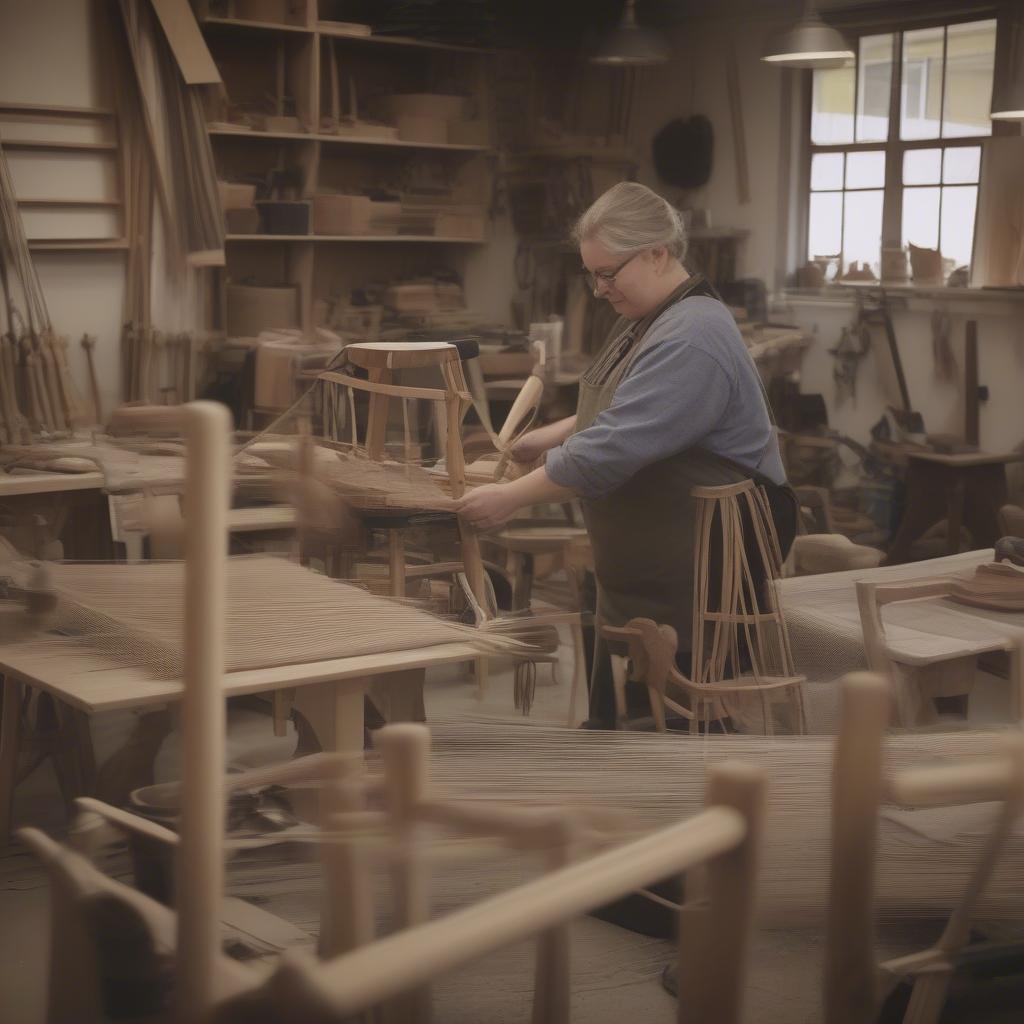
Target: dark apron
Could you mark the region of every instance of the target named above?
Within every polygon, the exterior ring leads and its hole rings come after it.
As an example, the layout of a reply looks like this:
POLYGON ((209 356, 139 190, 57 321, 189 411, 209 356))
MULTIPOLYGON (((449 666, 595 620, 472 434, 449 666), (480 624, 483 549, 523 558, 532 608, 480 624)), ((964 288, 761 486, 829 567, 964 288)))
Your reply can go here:
MULTIPOLYGON (((640 616, 675 628, 688 671, 693 608, 695 500, 690 493, 695 486, 718 486, 750 478, 766 486, 785 556, 795 534, 796 504, 792 489, 775 484, 759 473, 696 446, 642 468, 621 487, 604 497, 581 502, 592 547, 597 588, 596 645, 591 679, 590 716, 593 721, 614 728, 615 715, 611 671, 607 649, 600 635, 600 625, 620 626, 640 616)), ((642 347, 644 336, 658 317, 673 304, 695 296, 719 297, 702 276, 691 276, 658 307, 638 322, 620 319, 611 332, 609 341, 581 380, 575 431, 585 430, 611 404, 615 392, 642 347)))

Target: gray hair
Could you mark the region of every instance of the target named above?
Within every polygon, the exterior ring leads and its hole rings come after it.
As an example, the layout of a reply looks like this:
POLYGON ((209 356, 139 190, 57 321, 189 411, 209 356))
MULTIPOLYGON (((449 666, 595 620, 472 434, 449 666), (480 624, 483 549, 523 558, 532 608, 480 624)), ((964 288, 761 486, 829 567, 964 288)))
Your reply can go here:
POLYGON ((686 254, 688 241, 681 214, 662 197, 644 185, 633 182, 620 182, 601 195, 582 215, 573 228, 572 237, 577 244, 592 238, 614 254, 628 255, 655 247, 664 247, 675 258, 682 261, 686 254))

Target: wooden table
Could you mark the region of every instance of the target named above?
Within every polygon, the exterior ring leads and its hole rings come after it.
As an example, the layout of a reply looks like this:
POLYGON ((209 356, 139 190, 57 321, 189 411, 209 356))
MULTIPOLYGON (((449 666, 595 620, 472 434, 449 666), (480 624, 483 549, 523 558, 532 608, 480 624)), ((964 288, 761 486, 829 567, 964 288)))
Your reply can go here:
MULTIPOLYGON (((120 709, 160 706, 181 699, 183 687, 181 680, 160 678, 137 666, 127 667, 71 641, 44 636, 0 646, 0 671, 4 678, 2 721, 0 725, 0 841, 8 836, 20 738, 20 704, 24 686, 38 687, 81 715, 120 709)), ((324 749, 350 752, 363 750, 363 698, 369 684, 378 677, 404 673, 417 680, 425 668, 480 659, 482 653, 470 644, 451 643, 418 649, 227 673, 224 682, 224 697, 298 687, 296 705, 306 715, 324 749)))
MULTIPOLYGON (((783 579, 775 583, 784 614, 797 669, 807 676, 812 731, 830 731, 838 723, 838 681, 849 672, 868 668, 855 586, 858 580, 892 584, 965 573, 994 559, 991 548, 913 563, 783 579)), ((1024 633, 1024 613, 997 612, 942 599, 895 604, 886 608, 886 639, 899 663, 922 667, 982 653, 992 648, 993 643, 1024 633)))
POLYGON ((908 452, 907 460, 904 507, 900 526, 891 544, 885 565, 895 565, 908 560, 912 543, 934 524, 945 518, 948 523, 948 554, 955 554, 959 549, 961 524, 969 529, 975 549, 990 546, 1000 537, 998 510, 1007 500, 1005 464, 1024 460, 1024 452, 997 454, 977 453, 945 455, 927 452, 908 452))

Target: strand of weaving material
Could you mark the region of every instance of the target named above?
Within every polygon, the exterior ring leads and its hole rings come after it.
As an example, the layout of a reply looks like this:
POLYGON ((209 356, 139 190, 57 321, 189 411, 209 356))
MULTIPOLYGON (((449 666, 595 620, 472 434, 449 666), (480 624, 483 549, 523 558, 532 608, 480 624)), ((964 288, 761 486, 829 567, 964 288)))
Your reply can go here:
MULTIPOLYGON (((504 803, 529 799, 534 805, 603 808, 628 814, 639 832, 651 831, 697 812, 703 800, 707 766, 729 759, 753 762, 768 773, 768 803, 759 899, 763 924, 773 926, 820 924, 827 903, 830 838, 830 788, 834 740, 825 737, 689 736, 666 734, 572 730, 518 720, 471 717, 432 723, 432 785, 449 797, 504 803)), ((966 883, 994 816, 994 804, 922 811, 885 808, 880 825, 877 892, 880 914, 891 918, 942 915, 966 883)), ((893 735, 886 740, 887 771, 989 755, 997 736, 991 731, 893 735)), ((1024 921, 1024 834, 1017 832, 983 899, 980 913, 991 919, 1024 921)), ((437 905, 450 906, 464 891, 484 884, 464 864, 456 876, 437 876, 437 905)), ((488 865, 487 885, 516 884, 519 866, 488 865)), ((372 773, 380 767, 371 759, 372 773)))
MULTIPOLYGON (((371 594, 355 586, 327 578, 286 561, 268 556, 241 556, 228 560, 226 670, 236 671, 384 653, 452 643, 470 644, 481 651, 528 658, 531 648, 514 639, 487 633, 442 619, 415 608, 371 594)), ((142 666, 159 675, 176 678, 183 673, 184 607, 184 564, 179 562, 153 562, 130 564, 55 563, 49 566, 58 600, 56 628, 116 661, 142 666)), ((15 565, 4 570, 25 576, 29 568, 15 565)))

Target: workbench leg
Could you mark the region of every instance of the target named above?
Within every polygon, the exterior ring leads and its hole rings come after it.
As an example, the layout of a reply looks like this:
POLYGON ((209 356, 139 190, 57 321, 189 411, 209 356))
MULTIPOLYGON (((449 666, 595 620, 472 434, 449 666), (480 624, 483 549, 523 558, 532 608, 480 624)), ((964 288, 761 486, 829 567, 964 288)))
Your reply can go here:
POLYGON ((21 728, 22 684, 16 679, 6 675, 3 679, 3 699, 0 708, 0 843, 6 843, 10 833, 14 792, 17 775, 17 767, 21 728))
POLYGON ((960 534, 964 519, 965 489, 965 479, 959 475, 950 482, 947 489, 947 554, 954 555, 959 553, 961 538, 960 534))
POLYGON ((353 685, 353 681, 347 681, 336 685, 334 698, 333 749, 338 752, 349 753, 361 753, 364 748, 364 699, 366 688, 366 681, 361 685, 353 685))
POLYGON ((368 680, 351 679, 332 683, 313 684, 297 687, 294 706, 305 718, 321 747, 324 751, 359 752, 363 751, 364 707, 364 697, 368 680))
POLYGON ((999 510, 1008 500, 1005 466, 1001 464, 974 468, 971 474, 969 490, 970 498, 964 505, 964 523, 972 534, 973 548, 978 549, 992 546, 1003 535, 999 519, 999 510))
POLYGON ((911 544, 940 519, 946 511, 945 491, 934 473, 929 472, 930 467, 923 467, 911 460, 906 473, 904 507, 900 524, 883 565, 901 564, 908 561, 911 544))

